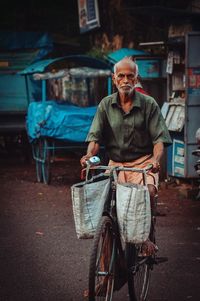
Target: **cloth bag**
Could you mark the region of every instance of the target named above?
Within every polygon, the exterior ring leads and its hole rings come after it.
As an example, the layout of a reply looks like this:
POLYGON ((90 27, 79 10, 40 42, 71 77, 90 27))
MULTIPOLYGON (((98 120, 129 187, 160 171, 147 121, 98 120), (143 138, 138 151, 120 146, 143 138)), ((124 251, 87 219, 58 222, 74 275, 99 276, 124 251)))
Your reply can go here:
POLYGON ((96 176, 91 182, 91 180, 75 184, 71 188, 71 192, 72 204, 75 226, 76 232, 78 239, 84 239, 93 238, 100 218, 103 212, 104 206, 110 187, 110 180, 108 177, 107 179, 100 177, 96 176))
POLYGON ((117 194, 116 196, 117 200, 116 205, 118 222, 119 226, 120 234, 122 238, 125 242, 130 243, 139 244, 145 242, 149 236, 151 223, 151 214, 150 197, 149 192, 147 186, 129 183, 122 183, 124 184, 117 183, 117 194))

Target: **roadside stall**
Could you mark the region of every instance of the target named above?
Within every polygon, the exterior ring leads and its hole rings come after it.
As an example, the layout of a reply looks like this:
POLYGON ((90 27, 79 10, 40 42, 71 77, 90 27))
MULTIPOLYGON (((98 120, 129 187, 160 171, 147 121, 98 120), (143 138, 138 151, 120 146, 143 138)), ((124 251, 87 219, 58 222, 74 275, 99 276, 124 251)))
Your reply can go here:
POLYGON ((69 149, 73 150, 86 148, 85 140, 96 110, 98 104, 102 97, 111 93, 111 72, 109 67, 105 62, 86 56, 76 55, 47 60, 43 60, 32 65, 19 74, 26 76, 30 76, 41 85, 41 96, 37 99, 33 98, 33 95, 27 94, 29 105, 27 114, 26 127, 30 143, 32 144, 33 155, 36 165, 37 182, 43 182, 47 184, 50 182, 50 163, 53 162, 56 155, 56 150, 61 149, 69 149))
POLYGON ((27 77, 25 82, 19 73, 30 65, 42 59, 52 51, 53 47, 53 42, 51 37, 49 34, 41 32, 0 32, 0 132, 1 142, 3 146, 8 153, 12 152, 15 146, 15 141, 21 139, 21 144, 25 144, 27 140, 25 128, 25 117, 28 105, 26 94, 26 88, 28 83, 30 93, 37 93, 37 88, 34 82, 27 77))
POLYGON ((200 58, 199 54, 200 50, 200 32, 192 31, 190 32, 188 27, 177 28, 173 26, 173 30, 169 30, 167 69, 168 100, 163 106, 162 110, 169 130, 172 138, 172 144, 168 149, 168 173, 169 177, 184 179, 191 179, 193 182, 198 176, 194 167, 196 164, 196 159, 193 153, 197 149, 196 133, 200 125, 200 120, 199 116, 200 112, 200 58))

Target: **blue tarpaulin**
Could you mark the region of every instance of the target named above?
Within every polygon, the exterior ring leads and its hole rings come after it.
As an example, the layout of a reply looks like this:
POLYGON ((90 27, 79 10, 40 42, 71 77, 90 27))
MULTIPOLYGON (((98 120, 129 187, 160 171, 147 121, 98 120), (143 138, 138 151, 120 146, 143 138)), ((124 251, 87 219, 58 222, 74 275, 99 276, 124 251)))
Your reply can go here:
POLYGON ((92 122, 97 107, 87 107, 83 108, 71 105, 65 104, 60 104, 53 101, 47 101, 45 102, 33 102, 29 105, 26 123, 28 136, 31 141, 40 137, 52 137, 56 139, 73 142, 84 142, 92 122))

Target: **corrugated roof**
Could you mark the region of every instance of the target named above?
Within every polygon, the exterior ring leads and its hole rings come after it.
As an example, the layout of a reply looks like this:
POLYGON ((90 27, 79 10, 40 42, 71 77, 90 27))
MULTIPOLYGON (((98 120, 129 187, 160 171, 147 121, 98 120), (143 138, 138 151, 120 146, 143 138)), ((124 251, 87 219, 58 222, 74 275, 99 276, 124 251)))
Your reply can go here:
POLYGON ((50 52, 53 48, 53 40, 51 36, 48 33, 44 32, 21 32, 10 31, 6 32, 0 32, 0 50, 3 51, 7 51, 11 50, 13 51, 27 49, 48 49, 50 52))
POLYGON ((25 69, 28 65, 32 64, 38 55, 39 51, 40 50, 36 50, 32 51, 26 51, 14 52, 16 51, 0 53, 0 73, 8 73, 17 72, 25 69))
POLYGON ((46 33, 38 32, 0 32, 0 73, 9 73, 21 71, 34 62, 39 60, 46 56, 53 48, 53 41, 50 35, 46 33))
POLYGON ((22 75, 45 72, 52 71, 51 69, 55 69, 58 65, 58 63, 60 68, 57 69, 65 68, 63 67, 65 63, 73 62, 80 66, 84 66, 91 67, 99 69, 109 69, 110 71, 110 66, 105 62, 95 58, 84 55, 71 55, 69 56, 68 56, 56 58, 45 60, 41 60, 29 66, 21 72, 19 73, 22 75))

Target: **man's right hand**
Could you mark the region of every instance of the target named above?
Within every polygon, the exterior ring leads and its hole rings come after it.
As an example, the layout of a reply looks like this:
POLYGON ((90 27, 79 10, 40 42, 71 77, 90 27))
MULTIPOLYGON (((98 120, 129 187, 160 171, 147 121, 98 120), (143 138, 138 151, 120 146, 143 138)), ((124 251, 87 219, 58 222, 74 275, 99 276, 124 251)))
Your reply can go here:
POLYGON ((81 158, 80 162, 82 167, 86 167, 87 163, 86 165, 86 161, 90 159, 91 157, 96 155, 99 151, 99 143, 95 141, 91 141, 88 146, 87 150, 87 154, 81 158))
POLYGON ((91 141, 88 146, 87 153, 87 154, 83 156, 80 160, 80 163, 82 167, 86 167, 86 161, 90 159, 91 157, 96 155, 99 151, 99 144, 97 142, 93 141, 91 141))
POLYGON ((86 160, 87 162, 90 158, 91 157, 93 156, 91 154, 87 154, 81 157, 83 158, 80 159, 80 163, 83 168, 86 167, 87 163, 86 165, 86 160))

